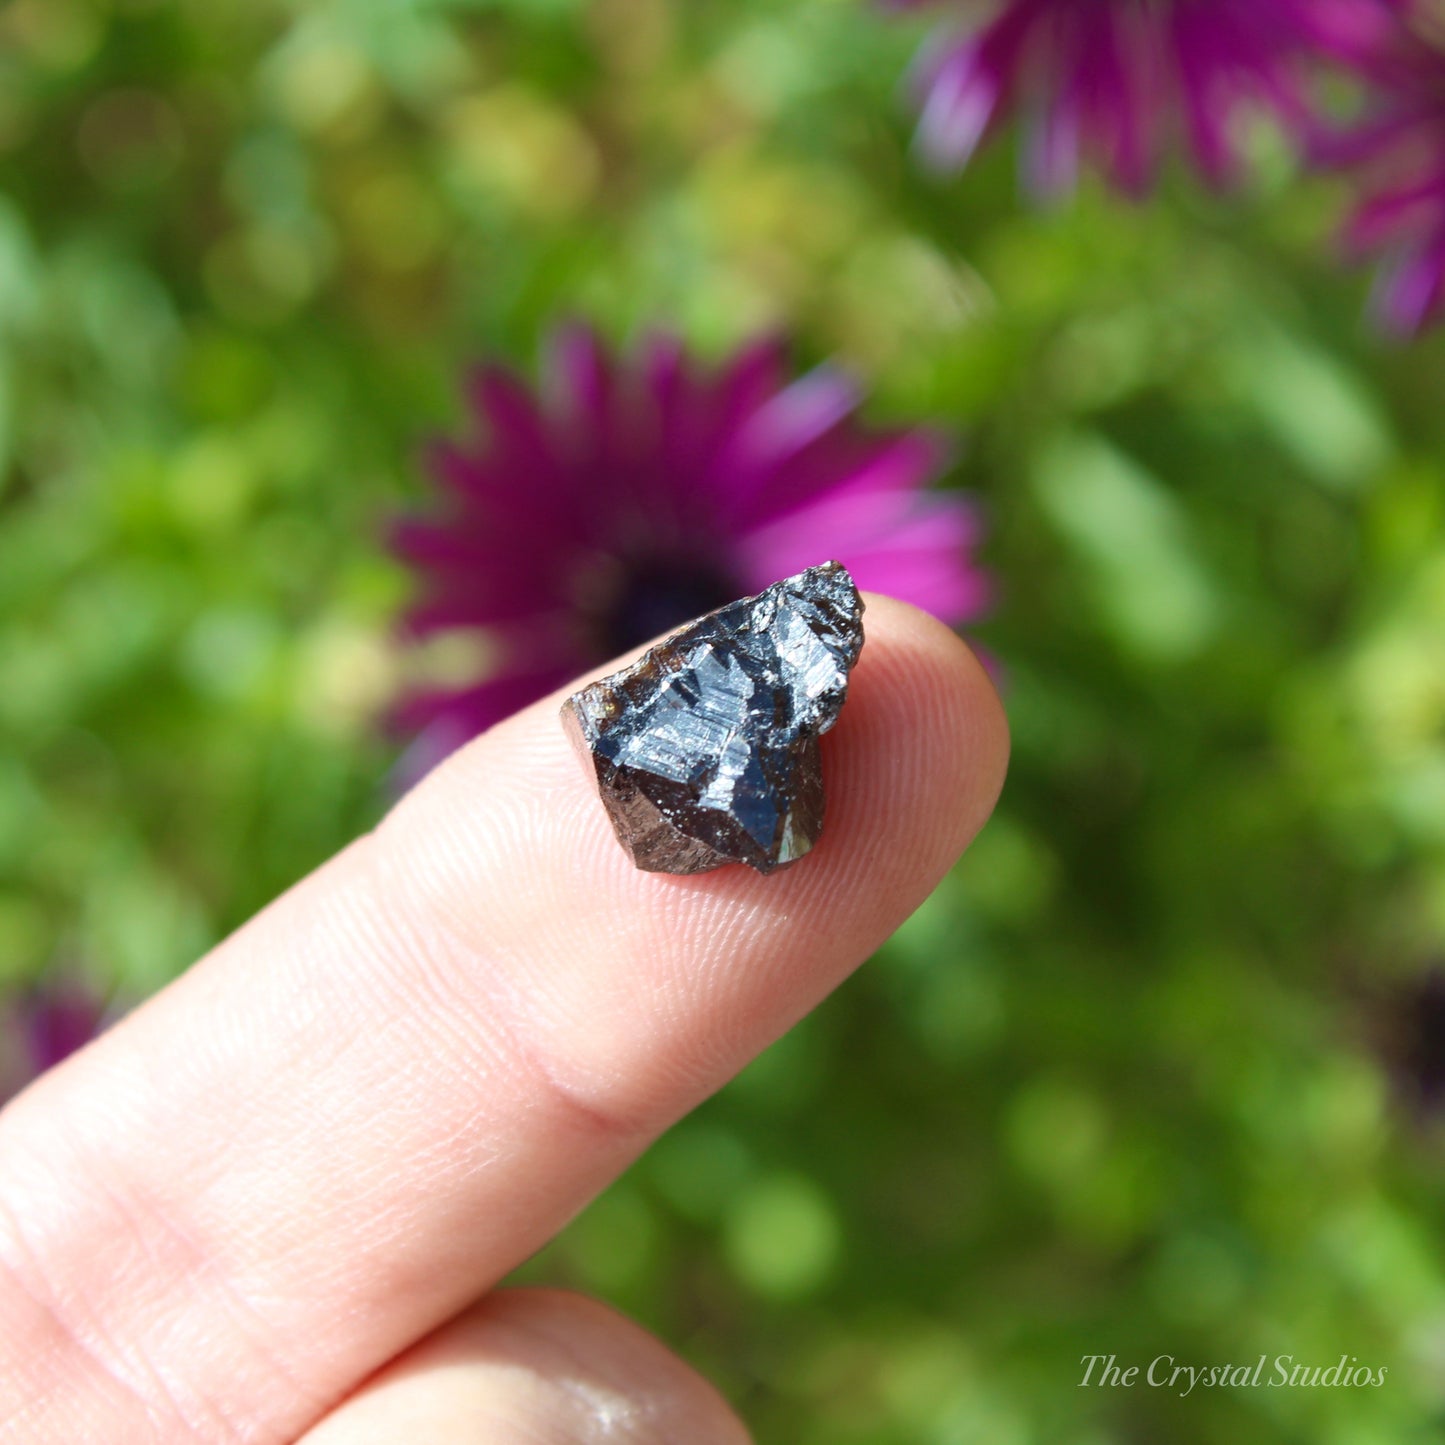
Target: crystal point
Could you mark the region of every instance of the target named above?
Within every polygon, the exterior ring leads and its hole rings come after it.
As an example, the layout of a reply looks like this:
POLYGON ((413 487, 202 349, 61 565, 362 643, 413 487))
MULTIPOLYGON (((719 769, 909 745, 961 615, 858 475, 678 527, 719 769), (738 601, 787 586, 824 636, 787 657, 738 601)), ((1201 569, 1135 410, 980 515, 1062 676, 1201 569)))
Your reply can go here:
POLYGON ((818 740, 837 720, 863 641, 861 598, 849 573, 839 562, 817 565, 688 624, 651 648, 636 663, 573 694, 563 706, 564 724, 592 773, 619 840, 641 870, 691 874, 739 861, 767 874, 809 853, 823 828, 824 798, 818 740))

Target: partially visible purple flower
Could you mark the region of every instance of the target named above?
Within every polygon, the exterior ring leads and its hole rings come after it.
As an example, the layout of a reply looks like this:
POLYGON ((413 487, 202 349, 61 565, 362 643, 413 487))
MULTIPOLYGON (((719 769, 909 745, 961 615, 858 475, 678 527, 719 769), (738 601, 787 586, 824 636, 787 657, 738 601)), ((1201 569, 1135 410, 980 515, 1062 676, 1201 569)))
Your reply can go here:
POLYGON ((1445 36, 1424 26, 1429 7, 1406 0, 1384 0, 1401 20, 1375 52, 1370 67, 1373 87, 1364 117, 1346 132, 1328 137, 1317 147, 1317 159, 1352 169, 1362 180, 1362 196, 1343 232, 1344 247, 1356 260, 1375 254, 1383 258, 1372 298, 1372 311, 1382 328, 1397 335, 1412 336, 1445 312, 1445 36))
POLYGON ((979 7, 956 0, 891 0, 899 9, 938 4, 967 11, 961 26, 947 28, 919 64, 920 146, 931 162, 946 170, 962 168, 991 130, 1015 113, 1025 117, 1025 181, 1034 193, 1053 194, 1072 189, 1084 161, 1098 166, 1123 190, 1138 195, 1152 185, 1164 146, 1182 135, 1205 177, 1215 186, 1230 182, 1238 168, 1236 121, 1245 107, 1267 110, 1297 134, 1308 128, 1313 111, 1307 84, 1308 61, 1327 56, 1350 63, 1368 49, 1384 19, 1377 0, 1003 0, 985 9, 986 23, 973 22, 979 7))
POLYGON ((858 388, 830 367, 790 380, 780 342, 755 342, 715 371, 700 366, 673 336, 653 336, 631 354, 611 355, 589 329, 571 326, 554 336, 540 395, 500 366, 480 369, 469 391, 483 434, 465 445, 440 444, 431 461, 445 498, 437 516, 400 525, 395 546, 417 571, 423 594, 406 621, 413 636, 482 628, 500 647, 496 668, 467 687, 438 689, 412 698, 402 707, 402 726, 425 734, 406 771, 416 773, 474 734, 593 666, 701 613, 828 558, 845 562, 861 586, 908 600, 953 624, 977 618, 986 606, 989 584, 972 559, 981 528, 975 506, 963 496, 926 490, 945 465, 948 449, 929 431, 871 429, 858 420, 858 388))
POLYGON ((4 1011, 4 1058, 6 1079, 0 1079, 0 1100, 67 1058, 97 1036, 106 1022, 105 1004, 90 988, 71 976, 62 976, 41 981, 17 996, 4 1011))

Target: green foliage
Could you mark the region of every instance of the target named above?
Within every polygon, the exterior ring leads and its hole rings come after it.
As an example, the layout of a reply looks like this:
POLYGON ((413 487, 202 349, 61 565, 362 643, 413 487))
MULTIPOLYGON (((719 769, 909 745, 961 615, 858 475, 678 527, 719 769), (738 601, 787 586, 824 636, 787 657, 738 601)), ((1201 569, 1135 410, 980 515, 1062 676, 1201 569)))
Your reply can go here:
POLYGON ((385 517, 418 491, 416 441, 455 419, 457 368, 484 350, 527 362, 549 320, 582 311, 619 338, 664 317, 712 352, 770 323, 795 331, 801 361, 837 354, 876 384, 880 417, 943 420, 967 439, 954 480, 987 499, 1001 603, 980 637, 1000 660, 1017 751, 999 817, 932 901, 841 994, 678 1129, 525 1272, 601 1291, 661 1331, 725 1384, 767 1442, 898 1445, 1425 1441, 1445 1417, 1439 1137, 1404 1118, 1377 1055, 1379 1001, 1438 956, 1445 924, 1445 447, 1440 339, 1390 352, 1358 323, 1362 283, 1335 270, 1326 236, 1338 197, 1264 146, 1256 187, 1226 205, 1176 176, 1143 208, 1094 192, 1046 214, 1021 209, 1003 148, 948 185, 917 172, 897 84, 921 29, 850 0, 332 0, 10 0, 0 36, 0 979, 76 965, 128 1001, 156 986, 378 814, 393 753, 376 720, 407 666, 387 638, 404 583, 378 541, 385 517), (1083 1355, 1114 1352, 1124 1362, 1252 1363, 1261 1354, 1389 1366, 1381 1389, 1079 1389, 1083 1355))

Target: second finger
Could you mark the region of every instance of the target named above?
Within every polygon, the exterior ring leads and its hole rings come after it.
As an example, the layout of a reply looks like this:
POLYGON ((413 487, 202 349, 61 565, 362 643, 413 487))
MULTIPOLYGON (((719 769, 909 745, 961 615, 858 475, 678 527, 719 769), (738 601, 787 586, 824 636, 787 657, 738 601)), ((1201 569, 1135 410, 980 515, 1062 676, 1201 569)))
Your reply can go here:
POLYGON ((490 1295, 388 1366, 299 1441, 298 1445, 540 1445, 745 1445, 748 1434, 713 1388, 645 1331, 592 1299, 553 1290, 509 1290, 490 1295))

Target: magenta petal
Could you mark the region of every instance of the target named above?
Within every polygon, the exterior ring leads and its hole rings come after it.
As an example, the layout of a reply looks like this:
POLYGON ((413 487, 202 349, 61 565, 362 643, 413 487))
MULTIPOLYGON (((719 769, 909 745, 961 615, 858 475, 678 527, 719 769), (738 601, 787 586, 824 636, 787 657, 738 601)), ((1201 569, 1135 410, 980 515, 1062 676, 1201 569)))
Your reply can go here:
POLYGON ((1363 252, 1383 245, 1400 235, 1407 235, 1417 229, 1445 234, 1445 186, 1432 178, 1416 184, 1381 193, 1361 203, 1345 230, 1346 240, 1352 249, 1363 252))
POLYGON ((549 497, 544 502, 534 491, 514 500, 514 473, 497 466, 494 459, 479 457, 451 441, 441 440, 428 444, 423 450, 423 461, 426 470, 444 484, 458 500, 485 515, 502 502, 510 516, 522 511, 530 518, 549 518, 555 511, 555 500, 549 497))
POLYGON ((847 420, 859 404, 858 386, 837 371, 821 367, 777 393, 751 415, 738 436, 736 448, 727 455, 734 471, 728 504, 733 516, 746 515, 754 498, 785 467, 847 420))
POLYGON ((918 146, 925 160, 938 169, 960 169, 966 164, 998 117, 1012 102, 1049 31, 1049 21, 1058 17, 1058 0, 1008 0, 994 20, 975 35, 949 40, 926 53, 919 68, 920 88, 924 98, 918 135, 918 146))
POLYGON ((420 638, 455 629, 487 628, 558 608, 557 592, 539 577, 522 579, 514 586, 495 578, 483 579, 468 587, 452 584, 432 597, 414 605, 404 614, 403 625, 408 636, 420 638))
POLYGON ((427 471, 445 484, 460 498, 476 501, 487 497, 485 471, 481 462, 455 443, 444 439, 428 444, 424 451, 424 464, 427 471))
POLYGON ((993 587, 987 575, 961 563, 956 555, 940 551, 897 552, 884 550, 857 556, 848 564, 860 588, 906 601, 952 625, 975 621, 989 610, 993 597, 993 587))
POLYGON ((810 563, 793 564, 801 540, 809 547, 829 549, 825 554, 845 561, 844 555, 912 527, 924 526, 929 536, 937 535, 958 546, 967 545, 969 538, 962 533, 960 517, 952 510, 925 512, 917 495, 890 491, 850 492, 828 495, 746 535, 747 553, 777 569, 777 576, 789 575, 810 563))
POLYGON ((1003 93, 1002 79, 982 58, 976 45, 960 46, 937 68, 928 84, 919 124, 918 147, 925 161, 937 170, 961 170, 972 158, 999 109, 1003 93))
POLYGON ((877 492, 867 496, 831 497, 745 538, 743 551, 751 584, 761 586, 822 560, 837 559, 850 568, 861 586, 891 594, 953 622, 979 615, 988 601, 988 583, 969 558, 982 530, 975 508, 964 498, 877 492))
POLYGON ((533 399, 515 378, 500 367, 480 368, 471 382, 473 404, 490 424, 492 445, 513 467, 525 469, 534 485, 540 484, 565 492, 566 488, 559 457, 552 441, 552 429, 533 399))
POLYGON ((730 365, 723 369, 716 384, 719 414, 725 428, 739 424, 785 385, 787 344, 780 335, 764 335, 745 345, 730 365))
POLYGON ((559 328, 552 341, 550 369, 565 400, 567 413, 578 428, 604 431, 608 428, 614 384, 612 370, 596 332, 583 324, 575 323, 559 328))
POLYGON ((743 450, 747 461, 767 467, 796 454, 835 427, 856 409, 861 399, 859 387, 849 378, 829 368, 819 368, 780 391, 752 415, 747 428, 743 450))
POLYGON ((748 433, 755 419, 778 396, 785 383, 785 343, 778 337, 764 336, 746 346, 710 385, 700 389, 689 412, 675 416, 673 463, 694 471, 702 487, 712 493, 732 491, 737 471, 752 464, 745 457, 748 433))
MULTIPOLYGON (((899 492, 915 493, 935 480, 952 464, 958 444, 943 431, 929 428, 917 428, 908 432, 882 435, 857 451, 850 459, 847 471, 836 476, 828 489, 831 495, 842 495, 899 492)), ((790 509, 809 499, 794 496, 790 501, 790 509)))
POLYGON ((1110 5, 1094 28, 1081 67, 1084 111, 1117 184, 1130 196, 1146 195, 1153 181, 1155 146, 1159 128, 1159 67, 1161 62, 1156 35, 1141 15, 1110 5))
POLYGON ((41 984, 21 1001, 19 1008, 20 1023, 32 1074, 37 1075, 59 1063, 95 1038, 103 1025, 104 1009, 96 995, 73 980, 41 984))
POLYGON ((792 388, 785 381, 783 342, 768 336, 748 346, 718 380, 706 418, 706 429, 695 439, 710 450, 714 475, 730 477, 737 469, 747 470, 766 464, 767 433, 777 406, 792 388))
POLYGON ((1227 129, 1229 106, 1220 104, 1216 73, 1208 54, 1208 36, 1199 34, 1199 12, 1186 7, 1178 7, 1173 14, 1174 42, 1171 48, 1176 58, 1180 98, 1191 147, 1206 177, 1216 185, 1223 184, 1231 170, 1232 156, 1227 129))
POLYGON ((688 379, 685 348, 680 337, 672 331, 654 331, 645 338, 642 347, 642 372, 645 388, 664 411, 675 404, 688 379))
POLYGON ((418 567, 432 571, 462 571, 467 573, 517 564, 519 551, 517 539, 501 531, 481 530, 471 526, 404 519, 393 524, 390 533, 391 547, 398 555, 418 567))
POLYGON ((1427 252, 1406 256, 1383 266, 1377 280, 1371 300, 1371 311, 1384 332, 1403 337, 1413 336, 1440 313, 1445 296, 1445 245, 1427 252))
POLYGON ((479 368, 472 379, 472 397, 477 410, 490 424, 498 442, 524 453, 533 452, 545 456, 550 454, 549 436, 546 421, 533 399, 521 383, 503 368, 489 365, 479 368))
POLYGON ((1060 97, 1029 130, 1023 157, 1024 188, 1038 201, 1050 201, 1069 195, 1077 187, 1083 143, 1083 129, 1077 106, 1072 97, 1060 97))

